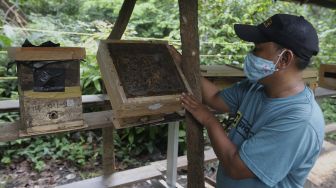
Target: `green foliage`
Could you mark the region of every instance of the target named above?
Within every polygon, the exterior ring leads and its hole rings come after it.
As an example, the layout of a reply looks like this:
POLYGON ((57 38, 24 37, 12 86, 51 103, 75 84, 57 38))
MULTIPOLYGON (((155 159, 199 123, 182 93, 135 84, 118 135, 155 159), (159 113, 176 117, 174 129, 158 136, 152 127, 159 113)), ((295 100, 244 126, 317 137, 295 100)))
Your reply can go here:
MULTIPOLYGON (((29 19, 29 23, 25 26, 31 30, 25 31, 12 27, 1 20, 0 24, 4 29, 0 33, 0 48, 11 46, 20 46, 26 38, 35 44, 39 44, 48 40, 59 43, 63 46, 78 46, 86 48, 87 57, 81 64, 81 85, 83 94, 97 94, 102 92, 102 81, 98 65, 95 57, 99 40, 106 39, 115 22, 123 0, 97 0, 93 1, 81 0, 64 1, 56 0, 43 1, 39 0, 19 0, 11 2, 17 3, 29 19)), ((246 53, 250 50, 252 44, 241 41, 234 33, 233 24, 238 23, 256 24, 276 13, 290 13, 302 15, 312 22, 318 31, 320 40, 320 54, 312 61, 317 68, 320 63, 336 63, 335 38, 336 11, 308 5, 299 5, 282 1, 260 0, 246 0, 242 1, 228 0, 200 0, 199 5, 199 27, 201 64, 236 64, 240 66, 246 53)), ((1 163, 8 164, 19 158, 24 158, 31 161, 35 169, 42 170, 46 160, 53 159, 67 160, 81 166, 100 157, 100 150, 91 142, 86 141, 89 136, 81 134, 79 139, 72 139, 72 134, 65 134, 57 136, 50 136, 19 140, 14 142, 0 143, 1 163)), ((161 1, 157 0, 139 0, 136 5, 133 14, 123 37, 127 39, 143 40, 158 38, 167 40, 177 48, 180 48, 179 14, 177 0, 171 0, 161 1)), ((153 126, 118 130, 115 136, 116 158, 128 166, 137 165, 135 157, 166 150, 167 126, 153 126)), ((0 99, 18 98, 17 89, 16 71, 14 66, 7 72, 5 66, 9 61, 4 53, 0 53, 0 99)), ((335 121, 335 102, 330 99, 321 105, 328 122, 335 121)), ((186 150, 186 135, 185 126, 180 126, 179 137, 179 153, 183 155, 186 150)), ((18 120, 18 113, 1 113, 0 122, 18 120)), ((97 135, 96 145, 101 144, 97 135)), ((0 17, 3 19, 4 15, 0 10, 0 17)))
POLYGON ((9 112, 5 113, 0 113, 0 123, 9 122, 13 122, 19 119, 19 114, 16 112, 9 112))
POLYGON ((11 40, 7 37, 3 35, 0 35, 0 49, 7 47, 9 47, 11 44, 11 40))
POLYGON ((336 122, 336 98, 326 98, 325 100, 324 98, 320 104, 320 106, 323 112, 326 123, 336 122))
POLYGON ((27 160, 31 162, 35 170, 40 171, 44 169, 45 165, 45 161, 50 159, 57 160, 63 160, 71 162, 76 165, 83 166, 87 163, 96 161, 97 157, 101 154, 101 148, 96 145, 98 143, 92 143, 92 140, 85 140, 84 136, 80 134, 77 139, 71 139, 70 134, 63 134, 65 135, 47 136, 39 137, 35 138, 31 138, 21 139, 4 143, 0 143, 0 150, 1 162, 4 164, 10 164, 12 161, 12 159, 16 159, 27 160))

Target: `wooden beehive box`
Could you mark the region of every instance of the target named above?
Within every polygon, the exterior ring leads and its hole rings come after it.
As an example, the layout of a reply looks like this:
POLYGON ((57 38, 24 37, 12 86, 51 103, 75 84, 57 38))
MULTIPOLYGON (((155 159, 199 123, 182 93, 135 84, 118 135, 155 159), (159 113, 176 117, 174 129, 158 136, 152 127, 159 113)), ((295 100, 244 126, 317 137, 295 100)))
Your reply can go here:
POLYGON ((14 47, 8 49, 8 57, 17 64, 18 85, 19 95, 21 124, 20 129, 20 135, 31 135, 64 131, 86 127, 83 124, 80 82, 80 62, 85 56, 85 49, 81 48, 63 47, 14 47))
POLYGON ((336 89, 336 64, 321 64, 319 70, 319 80, 318 82, 319 86, 324 88, 331 89, 336 89))
POLYGON ((112 106, 114 118, 113 123, 116 128, 121 128, 127 126, 135 126, 139 124, 149 122, 161 117, 160 114, 171 113, 182 110, 181 105, 179 101, 179 97, 182 92, 191 91, 188 84, 172 54, 174 52, 166 42, 140 41, 105 40, 100 42, 97 57, 102 75, 112 106))

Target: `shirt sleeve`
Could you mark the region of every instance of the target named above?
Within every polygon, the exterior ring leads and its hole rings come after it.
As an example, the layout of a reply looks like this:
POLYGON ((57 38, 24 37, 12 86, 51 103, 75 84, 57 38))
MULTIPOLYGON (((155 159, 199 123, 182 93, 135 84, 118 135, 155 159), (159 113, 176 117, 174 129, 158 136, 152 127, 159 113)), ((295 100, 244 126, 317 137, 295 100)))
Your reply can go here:
POLYGON ((234 85, 221 91, 219 95, 225 102, 229 107, 230 108, 230 112, 233 113, 237 112, 238 109, 242 101, 248 90, 251 85, 249 81, 246 79, 242 81, 234 84, 234 85))
POLYGON ((277 120, 265 126, 251 138, 244 141, 239 151, 240 157, 251 171, 263 182, 267 185, 271 187, 275 186, 279 182, 288 174, 290 170, 307 159, 307 157, 317 156, 319 151, 316 135, 309 125, 309 123, 303 119, 296 119, 288 117, 278 120, 277 120))

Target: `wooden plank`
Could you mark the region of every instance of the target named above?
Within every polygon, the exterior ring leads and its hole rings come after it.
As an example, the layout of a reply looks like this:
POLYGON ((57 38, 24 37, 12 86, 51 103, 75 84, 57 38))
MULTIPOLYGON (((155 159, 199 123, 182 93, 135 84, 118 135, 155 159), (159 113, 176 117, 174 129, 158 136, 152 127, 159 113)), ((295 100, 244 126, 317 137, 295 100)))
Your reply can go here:
MULTIPOLYGON (((112 126, 111 121, 112 123, 111 117, 112 119, 112 112, 110 111, 103 111, 99 112, 83 113, 84 123, 87 127, 79 129, 75 129, 78 131, 79 130, 88 130, 106 127, 110 127, 112 126)), ((19 127, 18 129, 20 122, 18 121, 16 122, 8 123, 4 123, 0 124, 0 142, 2 142, 14 140, 21 138, 28 137, 30 137, 30 135, 25 135, 19 136, 19 127)), ((42 135, 50 134, 51 133, 46 133, 42 135)))
POLYGON ((140 167, 135 169, 133 169, 126 171, 122 171, 105 178, 104 179, 104 184, 108 187, 118 186, 123 185, 123 186, 135 183, 149 179, 158 177, 162 176, 162 173, 153 166, 149 165, 149 166, 140 167))
MULTIPOLYGON (((336 146, 324 140, 322 152, 319 157, 314 167, 308 176, 307 183, 305 184, 305 188, 319 187, 324 180, 328 181, 329 179, 334 177, 331 172, 335 171, 336 167, 336 161, 334 160, 336 156, 336 146)), ((103 179, 100 175, 100 177, 93 178, 73 183, 60 186, 61 188, 82 187, 89 187, 87 188, 96 187, 100 188, 103 183, 103 179)), ((130 170, 123 171, 122 170, 123 174, 129 178, 128 181, 123 181, 124 185, 128 185, 132 182, 134 182, 133 177, 137 181, 144 181, 138 178, 139 173, 143 168, 142 169, 138 170, 133 169, 132 173, 128 173, 130 170), (134 173, 134 176, 129 175, 134 173)), ((149 165, 150 167, 145 169, 155 169, 155 171, 159 171, 163 174, 166 170, 167 160, 163 160, 161 161, 154 162, 149 165)), ((217 159, 216 155, 213 150, 214 149, 210 149, 203 152, 205 157, 203 161, 208 162, 216 161, 217 159)), ((187 166, 187 156, 182 156, 177 158, 177 166, 179 169, 187 166)), ((150 179, 156 177, 150 177, 153 175, 149 174, 143 178, 145 179, 150 179)), ((117 172, 110 176, 118 177, 121 172, 117 172)), ((210 184, 214 186, 213 180, 210 184)), ((111 183, 110 186, 114 186, 115 184, 111 183)), ((119 186, 122 184, 117 184, 119 186)), ((107 186, 106 184, 103 186, 107 186)))
POLYGON ((71 188, 75 187, 86 188, 93 188, 99 187, 103 188, 110 187, 125 186, 149 179, 156 178, 162 176, 162 173, 156 169, 152 166, 143 166, 145 167, 141 167, 114 173, 111 175, 107 177, 102 177, 102 176, 85 180, 72 183, 60 186, 57 187, 60 188, 71 188))
POLYGON ((108 50, 107 45, 105 42, 101 41, 99 45, 97 56, 97 60, 99 64, 99 66, 104 84, 105 89, 110 92, 107 93, 110 99, 111 104, 111 106, 112 104, 114 109, 118 109, 122 106, 122 102, 126 102, 126 98, 123 94, 124 94, 123 89, 121 86, 121 83, 117 75, 117 72, 110 57, 108 50), (115 88, 112 87, 115 86, 115 88))
MULTIPOLYGON (((202 99, 200 76, 201 76, 200 71, 199 47, 198 24, 198 0, 179 0, 180 22, 180 28, 182 48, 182 69, 195 97, 200 100, 202 99)), ((186 113, 187 135, 187 140, 188 172, 188 187, 193 188, 204 187, 204 170, 203 172, 204 164, 204 147, 203 126, 198 123, 193 117, 190 113, 186 113)))
POLYGON ((136 0, 124 0, 124 2, 119 12, 118 18, 117 19, 114 25, 113 29, 108 38, 109 39, 121 39, 122 36, 126 28, 132 13, 136 2, 136 0))
MULTIPOLYGON (((114 144, 113 139, 114 139, 113 135, 114 129, 113 127, 110 127, 102 129, 103 135, 103 172, 104 176, 111 174, 115 171, 114 144)), ((137 0, 124 0, 123 4, 119 12, 119 14, 115 24, 108 38, 109 39, 121 39, 122 36, 125 30, 130 18, 134 8, 136 1, 137 0)), ((104 88, 103 93, 106 94, 106 84, 104 84, 104 88)), ((103 79, 104 83, 107 81, 103 79)), ((114 98, 110 98, 111 101, 114 98)), ((107 101, 106 104, 108 104, 107 101)))
MULTIPOLYGON (((89 107, 93 105, 96 107, 99 106, 97 107, 104 105, 105 100, 107 101, 110 99, 105 95, 100 94, 98 95, 82 95, 82 101, 84 108, 89 107)), ((4 101, 0 101, 0 113, 5 112, 9 112, 18 111, 19 109, 19 100, 2 100, 4 101)))
POLYGON ((114 128, 110 128, 109 127, 107 128, 102 129, 103 143, 103 153, 102 157, 103 163, 103 175, 106 176, 110 175, 110 174, 114 173, 115 169, 115 164, 114 145, 114 134, 113 136, 114 128))
POLYGON ((202 76, 207 77, 245 77, 245 75, 243 71, 237 67, 237 68, 232 66, 224 65, 201 65, 201 68, 200 68, 202 76))
MULTIPOLYGON (((159 177, 163 177, 163 173, 166 172, 167 163, 166 159, 161 161, 154 162, 149 165, 133 169, 117 172, 107 177, 103 178, 102 176, 85 180, 72 183, 60 186, 57 188, 68 188, 77 187, 86 188, 97 187, 99 188, 103 186, 105 187, 109 187, 126 186, 134 183, 143 181, 159 177)), ((217 159, 215 154, 213 150, 209 149, 204 152, 205 159, 204 157, 205 162, 211 162, 217 159)), ((187 156, 182 156, 177 159, 177 165, 178 169, 187 167, 187 156)))
POLYGON ((335 95, 336 97, 336 90, 327 89, 322 87, 317 87, 315 90, 315 96, 319 98, 321 97, 325 97, 335 95))
POLYGON ((73 187, 82 188, 104 188, 108 187, 104 184, 103 177, 101 176, 93 178, 89 179, 86 179, 84 180, 71 183, 58 186, 55 187, 57 188, 75 188, 73 187))
MULTIPOLYGON (((207 77, 219 77, 217 78, 224 77, 245 77, 245 75, 243 69, 239 67, 236 67, 232 65, 201 65, 201 72, 202 76, 207 77)), ((317 68, 308 68, 303 71, 303 78, 317 78, 318 72, 316 69, 317 68)))
POLYGON ((51 60, 63 60, 84 59, 85 57, 85 48, 71 47, 18 47, 10 47, 12 48, 8 48, 8 56, 11 60, 20 61, 32 61, 51 60))
POLYGON ((336 89, 336 64, 321 64, 319 70, 319 80, 318 82, 319 86, 328 89, 336 89))

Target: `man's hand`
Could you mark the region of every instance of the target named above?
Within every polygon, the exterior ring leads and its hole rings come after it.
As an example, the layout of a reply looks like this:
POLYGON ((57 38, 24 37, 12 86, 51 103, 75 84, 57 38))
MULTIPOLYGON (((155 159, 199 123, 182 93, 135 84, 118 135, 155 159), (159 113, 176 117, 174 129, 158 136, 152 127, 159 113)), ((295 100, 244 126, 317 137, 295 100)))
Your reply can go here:
POLYGON ((190 93, 186 94, 187 93, 182 93, 181 98, 182 106, 193 115, 195 119, 201 123, 202 125, 207 126, 214 120, 216 121, 216 119, 209 109, 199 101, 191 94, 190 93))
POLYGON ((242 160, 240 159, 236 145, 231 142, 227 136, 226 133, 218 121, 208 108, 195 98, 192 94, 188 94, 182 93, 181 98, 182 106, 192 114, 202 125, 206 127, 211 143, 218 158, 223 165, 227 175, 234 179, 242 179, 255 177, 254 173, 250 170, 248 168, 242 160))

